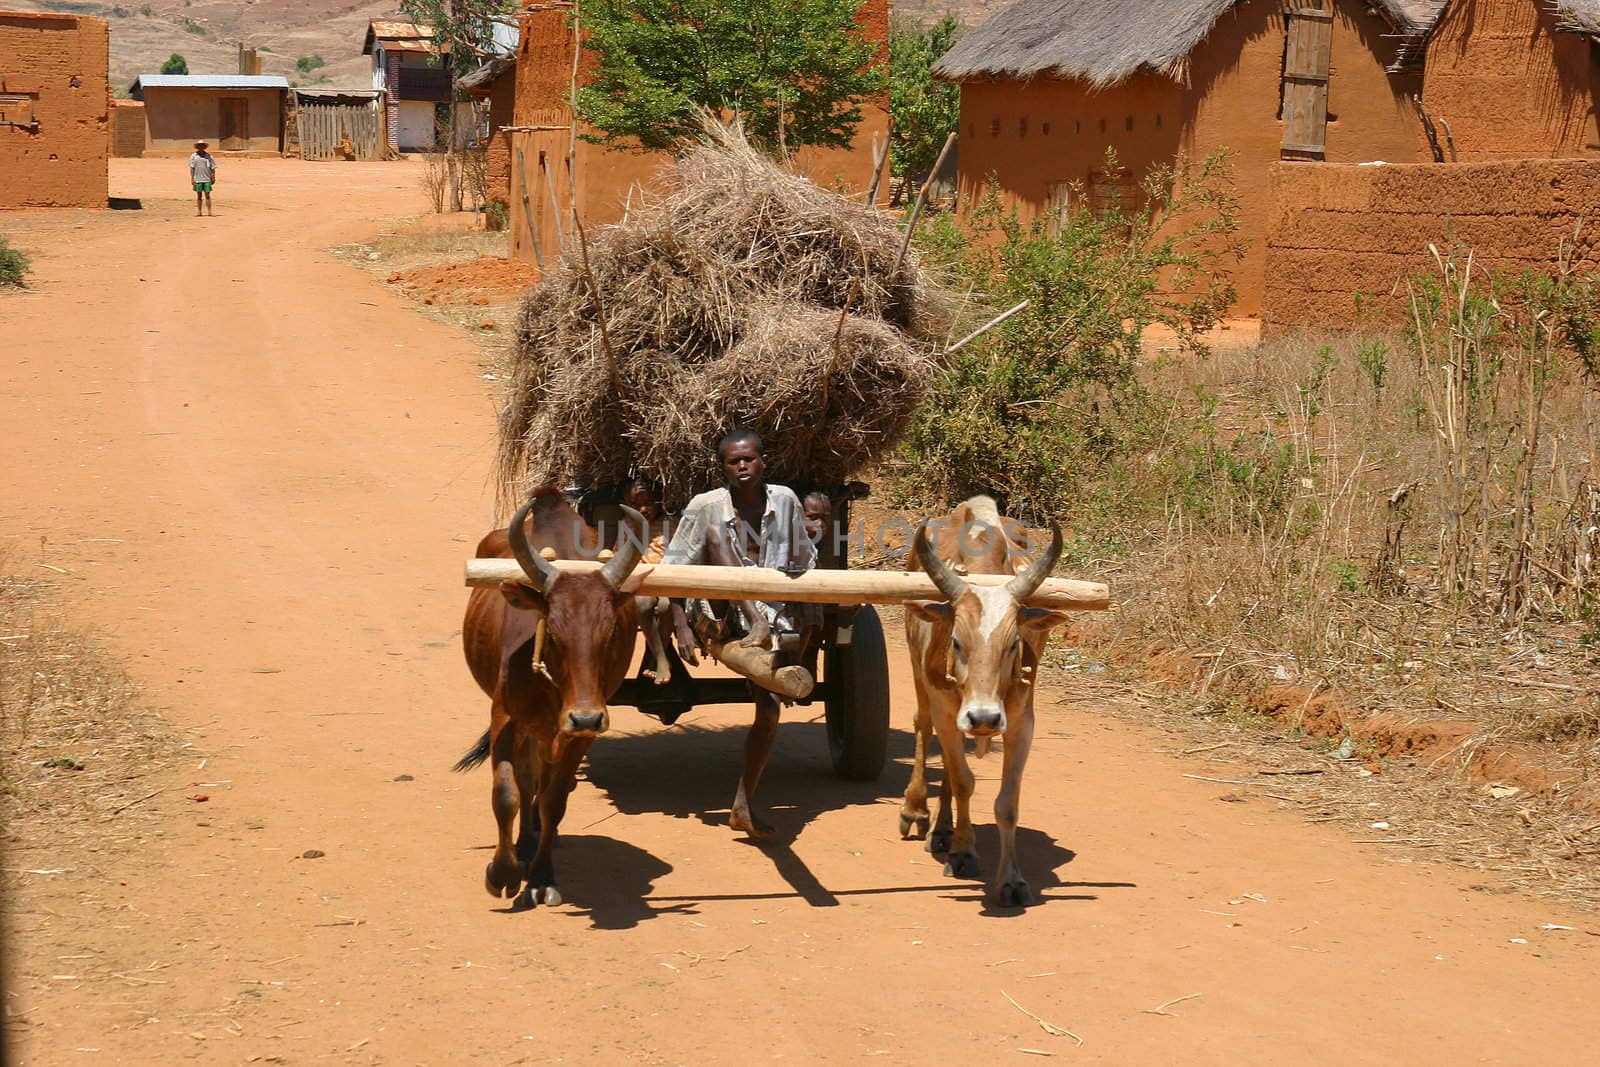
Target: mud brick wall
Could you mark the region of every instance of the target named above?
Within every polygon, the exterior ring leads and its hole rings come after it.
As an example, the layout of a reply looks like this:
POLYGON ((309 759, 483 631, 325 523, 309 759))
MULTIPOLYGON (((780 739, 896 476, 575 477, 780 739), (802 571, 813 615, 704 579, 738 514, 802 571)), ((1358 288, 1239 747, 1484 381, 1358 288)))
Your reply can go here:
POLYGON ((121 158, 137 158, 143 155, 147 138, 145 106, 141 101, 115 100, 112 115, 112 155, 121 158))
MULTIPOLYGON (((1286 163, 1274 165, 1272 210, 1266 238, 1266 284, 1262 308, 1263 331, 1303 328, 1347 329, 1403 323, 1409 313, 1406 280, 1435 268, 1426 246, 1470 245, 1475 251, 1475 266, 1512 276, 1526 270, 1552 272, 1563 239, 1571 242, 1580 214, 1600 203, 1600 161, 1569 159, 1456 164, 1360 165, 1286 163)), ((1576 264, 1590 270, 1597 266, 1596 226, 1585 225, 1576 248, 1576 264)))
POLYGON ((38 119, 37 129, 0 125, 0 208, 69 206, 102 208, 107 204, 111 98, 108 85, 109 37, 107 21, 98 18, 53 14, 0 12, 0 98, 11 101, 0 106, 9 122, 38 119))

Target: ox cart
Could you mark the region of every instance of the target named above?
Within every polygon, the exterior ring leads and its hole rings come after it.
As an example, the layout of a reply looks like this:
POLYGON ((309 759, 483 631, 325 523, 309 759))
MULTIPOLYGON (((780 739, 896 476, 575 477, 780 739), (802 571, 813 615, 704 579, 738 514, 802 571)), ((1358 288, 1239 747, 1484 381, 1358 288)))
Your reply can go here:
MULTIPOLYGON (((944 599, 932 579, 920 572, 849 570, 849 538, 825 535, 815 570, 795 575, 759 568, 639 564, 620 588, 640 595, 805 602, 823 605, 817 685, 795 703, 807 706, 823 703, 830 758, 836 776, 853 780, 876 780, 886 760, 889 719, 889 690, 886 646, 882 624, 874 605, 944 599)), ((608 702, 611 706, 631 706, 669 725, 696 705, 746 703, 750 683, 743 678, 699 678, 691 676, 669 641, 666 650, 673 671, 669 683, 660 685, 642 674, 624 680, 608 702)), ((1026 599, 1030 605, 1061 610, 1105 610, 1110 594, 1104 583, 1049 578, 1026 599)), ((617 530, 623 516, 615 487, 575 491, 579 512, 592 527, 617 530)), ((467 562, 467 584, 483 586, 527 579, 521 565, 514 559, 482 558, 467 562)), ((867 485, 855 482, 827 488, 832 506, 832 531, 850 531, 850 504, 867 496, 867 485)), ((598 568, 599 561, 561 559, 550 564, 563 572, 598 568)), ((1010 575, 970 575, 969 584, 1005 584, 1010 575)))
MULTIPOLYGON (((885 637, 881 620, 873 605, 823 603, 816 683, 810 693, 794 702, 801 706, 823 705, 830 762, 837 778, 867 782, 878 778, 886 761, 890 715, 890 692, 885 637)), ((672 679, 663 686, 641 673, 625 681, 611 699, 611 705, 633 707, 669 726, 694 706, 748 703, 750 683, 740 677, 702 678, 692 677, 670 640, 665 649, 672 666, 672 679)), ((579 491, 575 505, 589 524, 617 530, 622 518, 616 486, 579 491)), ((798 494, 820 488, 828 494, 833 510, 831 530, 849 531, 851 502, 867 497, 870 488, 860 481, 844 485, 796 487, 798 494)), ((818 569, 841 570, 849 568, 849 545, 841 537, 824 536, 818 547, 818 569)), ((779 641, 794 640, 797 635, 779 634, 779 641)))

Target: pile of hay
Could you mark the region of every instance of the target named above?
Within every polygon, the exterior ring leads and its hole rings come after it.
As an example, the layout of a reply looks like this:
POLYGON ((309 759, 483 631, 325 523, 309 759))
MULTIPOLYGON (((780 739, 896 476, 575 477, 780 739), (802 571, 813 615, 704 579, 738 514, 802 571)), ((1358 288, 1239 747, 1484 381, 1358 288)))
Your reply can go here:
POLYGON ((727 429, 750 426, 765 437, 769 479, 787 484, 843 481, 895 443, 920 396, 948 322, 947 302, 909 252, 896 270, 903 235, 896 222, 876 210, 829 192, 763 156, 736 132, 719 128, 666 171, 661 194, 621 223, 589 236, 588 263, 600 299, 592 296, 580 251, 574 248, 523 303, 511 379, 501 414, 498 478, 503 504, 519 501, 535 488, 614 483, 637 474, 660 482, 670 506, 721 482, 712 448, 727 429))

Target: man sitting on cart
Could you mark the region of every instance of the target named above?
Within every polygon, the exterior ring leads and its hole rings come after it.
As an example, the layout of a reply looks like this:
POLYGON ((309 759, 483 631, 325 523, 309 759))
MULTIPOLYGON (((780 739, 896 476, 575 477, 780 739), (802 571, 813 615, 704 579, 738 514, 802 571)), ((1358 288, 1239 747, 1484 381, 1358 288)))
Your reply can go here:
MULTIPOLYGON (((816 561, 816 546, 806 532, 802 504, 791 488, 766 482, 763 443, 756 431, 736 428, 718 442, 718 460, 727 484, 695 497, 687 504, 661 561, 665 564, 707 564, 770 568, 791 572, 811 570, 816 561)), ((819 619, 813 605, 749 601, 730 603, 690 600, 686 607, 696 635, 707 647, 739 637, 741 646, 774 651, 773 666, 793 665, 813 638, 819 619)), ((756 716, 746 742, 744 768, 730 816, 730 827, 762 838, 773 830, 753 814, 749 804, 770 755, 779 719, 779 697, 757 684, 751 684, 756 716)))

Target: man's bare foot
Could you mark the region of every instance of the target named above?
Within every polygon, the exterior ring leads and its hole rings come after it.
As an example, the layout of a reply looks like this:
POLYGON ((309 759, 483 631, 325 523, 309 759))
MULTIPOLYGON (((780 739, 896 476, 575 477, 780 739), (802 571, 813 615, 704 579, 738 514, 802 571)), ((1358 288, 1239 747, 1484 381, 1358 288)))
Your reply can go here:
POLYGON ((762 820, 753 815, 747 807, 735 805, 730 814, 729 826, 736 832, 744 832, 754 838, 760 839, 769 837, 775 832, 773 827, 762 820))
POLYGON ((751 623, 749 633, 740 641, 741 647, 766 649, 770 642, 770 625, 764 619, 751 623))

